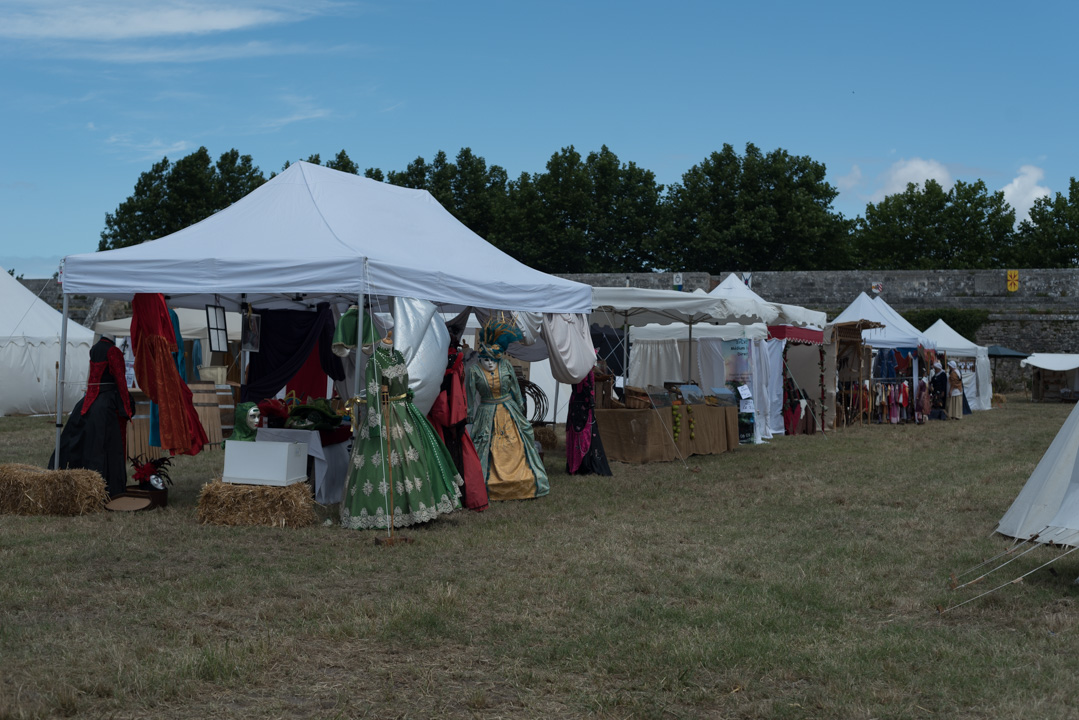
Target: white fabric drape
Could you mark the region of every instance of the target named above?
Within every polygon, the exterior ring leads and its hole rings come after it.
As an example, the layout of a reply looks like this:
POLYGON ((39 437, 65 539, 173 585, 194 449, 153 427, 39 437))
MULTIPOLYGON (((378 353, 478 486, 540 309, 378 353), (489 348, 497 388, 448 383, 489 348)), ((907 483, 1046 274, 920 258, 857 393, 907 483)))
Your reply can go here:
POLYGON ((767 348, 769 363, 769 373, 771 381, 769 385, 769 428, 774 435, 785 435, 782 413, 783 405, 783 352, 787 340, 780 339, 767 341, 767 348))
POLYGON ((663 382, 680 379, 684 371, 678 340, 634 340, 630 357, 628 379, 629 385, 645 388, 649 385, 661 386, 663 382))
POLYGON ((772 388, 771 359, 768 350, 766 340, 754 340, 751 344, 750 352, 751 356, 752 380, 751 389, 753 394, 755 407, 755 440, 767 440, 773 437, 770 421, 772 413, 771 409, 773 404, 772 388))
POLYGON ((579 382, 585 378, 595 365, 596 353, 591 339, 590 328, 587 317, 581 314, 547 313, 543 315, 542 334, 548 349, 552 375, 559 382, 570 384, 579 382))
POLYGON ((696 343, 699 375, 702 390, 706 394, 710 393, 712 388, 724 388, 726 380, 725 365, 722 349, 722 340, 714 338, 703 338, 696 343))

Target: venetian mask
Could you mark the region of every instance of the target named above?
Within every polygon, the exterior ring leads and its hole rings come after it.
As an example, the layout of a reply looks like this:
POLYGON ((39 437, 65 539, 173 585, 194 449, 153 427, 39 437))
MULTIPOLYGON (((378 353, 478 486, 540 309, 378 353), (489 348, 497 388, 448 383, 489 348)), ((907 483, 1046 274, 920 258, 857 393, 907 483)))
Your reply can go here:
POLYGON ((260 419, 260 411, 257 405, 251 407, 248 411, 246 417, 246 423, 249 428, 253 430, 257 429, 259 427, 260 419))
POLYGON ((485 370, 489 372, 493 372, 497 364, 495 360, 485 357, 481 357, 479 361, 481 365, 485 370))

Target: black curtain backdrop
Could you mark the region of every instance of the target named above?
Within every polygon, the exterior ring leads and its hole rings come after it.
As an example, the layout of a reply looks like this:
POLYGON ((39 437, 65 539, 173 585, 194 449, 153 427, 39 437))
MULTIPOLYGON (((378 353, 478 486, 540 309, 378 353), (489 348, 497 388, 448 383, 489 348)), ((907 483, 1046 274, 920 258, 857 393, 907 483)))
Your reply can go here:
POLYGON ((314 312, 298 310, 267 310, 257 311, 261 318, 259 351, 251 354, 246 384, 241 388, 241 402, 257 402, 275 396, 302 367, 314 346, 318 343, 321 367, 332 380, 343 380, 345 376, 341 359, 332 353, 331 346, 334 329, 334 319, 328 303, 319 303, 314 312))

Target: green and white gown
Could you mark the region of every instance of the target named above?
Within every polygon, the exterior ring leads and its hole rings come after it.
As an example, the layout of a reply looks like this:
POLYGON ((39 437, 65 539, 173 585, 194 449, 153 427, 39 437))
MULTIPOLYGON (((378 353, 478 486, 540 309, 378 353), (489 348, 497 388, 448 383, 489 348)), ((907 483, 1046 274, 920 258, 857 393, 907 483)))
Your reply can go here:
POLYGON ((411 402, 406 365, 401 352, 376 342, 376 348, 368 361, 365 374, 368 405, 359 415, 360 430, 352 450, 350 470, 341 507, 341 526, 353 529, 388 528, 392 479, 393 515, 394 528, 426 522, 460 508, 462 480, 446 447, 436 434, 427 419, 411 402), (389 400, 384 407, 379 398, 381 385, 387 386, 389 400))

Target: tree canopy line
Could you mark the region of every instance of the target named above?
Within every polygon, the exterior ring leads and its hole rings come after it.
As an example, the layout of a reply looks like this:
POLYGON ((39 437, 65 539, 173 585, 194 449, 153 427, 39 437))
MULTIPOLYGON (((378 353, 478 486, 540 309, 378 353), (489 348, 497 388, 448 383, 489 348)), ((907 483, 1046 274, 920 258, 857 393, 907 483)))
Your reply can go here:
MULTIPOLYGON (((847 218, 831 207, 839 191, 826 181, 825 164, 778 149, 766 153, 749 143, 741 155, 729 143, 683 173, 681 180, 667 187, 657 183, 653 171, 620 160, 607 146, 583 156, 570 145, 551 156, 544 171, 510 178, 506 170, 463 147, 452 162, 442 150, 429 162, 419 156, 401 171, 366 168, 361 174, 376 181, 426 190, 471 230, 528 266, 551 273, 604 273, 682 270, 716 273, 726 271, 1052 268, 1079 267, 1079 184, 1073 176, 1067 193, 1039 198, 1021 224, 1001 191, 990 192, 983 181, 957 183, 947 191, 932 178, 866 207, 865 217, 847 218)), ((178 231, 232 204, 268 180, 250 157, 232 149, 214 161, 205 146, 174 162, 164 158, 138 177, 133 194, 107 215, 98 250, 134 245, 178 231)), ((359 166, 342 150, 324 164, 316 153, 305 160, 344 172, 360 174, 359 166)))

